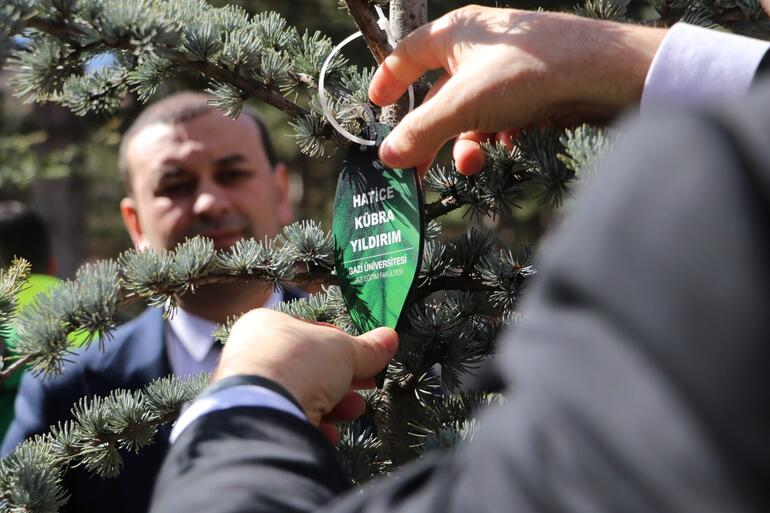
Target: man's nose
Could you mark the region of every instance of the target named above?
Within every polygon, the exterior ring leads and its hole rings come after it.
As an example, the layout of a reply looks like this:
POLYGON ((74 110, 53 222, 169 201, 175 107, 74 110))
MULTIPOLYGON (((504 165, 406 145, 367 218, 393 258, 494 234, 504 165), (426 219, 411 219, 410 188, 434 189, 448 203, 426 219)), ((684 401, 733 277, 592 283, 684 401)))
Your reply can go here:
POLYGON ((229 213, 231 206, 230 202, 225 191, 213 184, 205 184, 200 187, 193 206, 193 211, 195 215, 205 217, 218 217, 229 213))

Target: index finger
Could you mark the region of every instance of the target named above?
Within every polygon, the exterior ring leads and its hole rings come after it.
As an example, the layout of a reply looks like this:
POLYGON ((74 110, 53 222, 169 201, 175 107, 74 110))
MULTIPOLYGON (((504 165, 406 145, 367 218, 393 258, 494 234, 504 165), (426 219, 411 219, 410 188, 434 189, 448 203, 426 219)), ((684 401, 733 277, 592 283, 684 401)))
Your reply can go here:
POLYGON ((428 70, 439 68, 443 66, 441 56, 436 51, 435 39, 439 28, 435 21, 418 28, 399 41, 392 53, 385 58, 375 73, 368 89, 369 98, 377 105, 384 106, 392 104, 406 92, 407 88, 428 70))

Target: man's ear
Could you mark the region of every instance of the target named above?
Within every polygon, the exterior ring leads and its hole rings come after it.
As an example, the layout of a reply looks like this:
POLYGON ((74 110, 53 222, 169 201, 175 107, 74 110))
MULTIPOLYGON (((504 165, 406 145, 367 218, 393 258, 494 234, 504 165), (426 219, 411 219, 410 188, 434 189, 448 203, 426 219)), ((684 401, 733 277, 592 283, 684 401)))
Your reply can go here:
POLYGON ((144 235, 143 231, 136 207, 134 199, 125 196, 120 203, 120 210, 122 219, 135 247, 140 250, 150 246, 144 235))
POLYGON ((287 166, 282 163, 277 163, 273 171, 277 197, 277 220, 282 226, 288 224, 294 220, 294 210, 290 196, 290 187, 289 172, 287 166))

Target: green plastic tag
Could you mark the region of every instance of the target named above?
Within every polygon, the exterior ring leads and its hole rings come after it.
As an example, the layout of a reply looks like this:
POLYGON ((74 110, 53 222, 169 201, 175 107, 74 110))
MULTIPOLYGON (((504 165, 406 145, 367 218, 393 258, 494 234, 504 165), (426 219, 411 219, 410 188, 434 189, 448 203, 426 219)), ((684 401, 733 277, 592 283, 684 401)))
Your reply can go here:
MULTIPOLYGON (((354 324, 361 332, 384 326, 396 329, 420 268, 423 240, 423 210, 422 197, 416 170, 387 169, 378 159, 376 146, 353 145, 344 161, 338 180, 333 218, 336 269, 343 296, 354 324)), ((386 126, 377 124, 378 140, 382 140, 389 130, 386 126)))

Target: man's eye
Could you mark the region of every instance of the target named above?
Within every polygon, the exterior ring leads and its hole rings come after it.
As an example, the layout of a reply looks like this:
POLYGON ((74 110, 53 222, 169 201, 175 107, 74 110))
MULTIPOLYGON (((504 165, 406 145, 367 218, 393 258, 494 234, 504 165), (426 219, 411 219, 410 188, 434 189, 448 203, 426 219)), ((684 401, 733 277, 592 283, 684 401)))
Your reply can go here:
POLYGON ((178 196, 187 194, 193 191, 195 187, 195 183, 191 181, 180 181, 176 182, 169 182, 161 185, 157 190, 157 194, 161 196, 178 196))
POLYGON ((253 174, 251 171, 234 169, 228 170, 223 170, 217 173, 217 181, 221 184, 230 184, 244 180, 249 179, 253 174))

